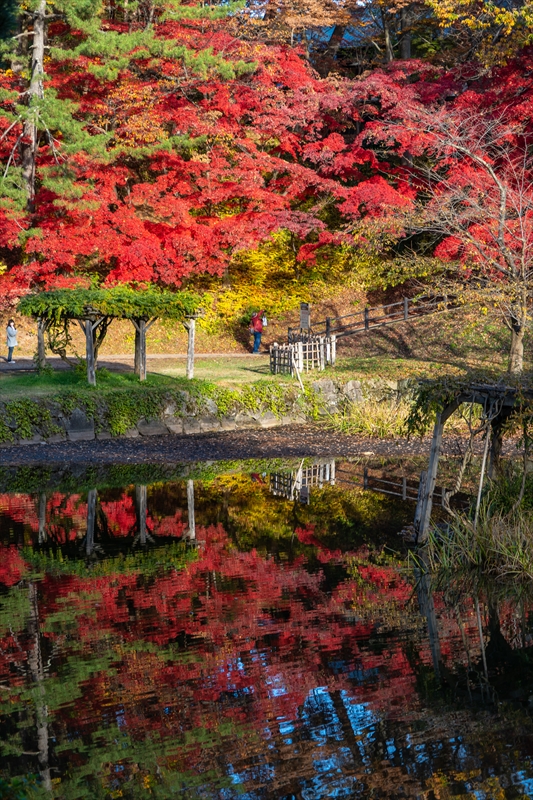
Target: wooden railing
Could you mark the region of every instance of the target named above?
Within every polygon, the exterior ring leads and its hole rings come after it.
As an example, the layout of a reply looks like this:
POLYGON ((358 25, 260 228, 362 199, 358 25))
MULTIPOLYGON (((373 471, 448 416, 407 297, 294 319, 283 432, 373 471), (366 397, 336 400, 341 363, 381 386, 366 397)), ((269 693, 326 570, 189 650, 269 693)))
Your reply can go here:
MULTIPOLYGON (((336 317, 328 317, 312 326, 312 334, 329 336, 336 335, 337 337, 351 335, 368 331, 372 329, 394 324, 436 312, 446 310, 453 307, 453 301, 446 296, 442 296, 411 298, 405 297, 399 302, 373 307, 366 307, 362 310, 352 314, 336 317)), ((292 342, 300 336, 301 332, 299 328, 288 328, 288 341, 292 342)))

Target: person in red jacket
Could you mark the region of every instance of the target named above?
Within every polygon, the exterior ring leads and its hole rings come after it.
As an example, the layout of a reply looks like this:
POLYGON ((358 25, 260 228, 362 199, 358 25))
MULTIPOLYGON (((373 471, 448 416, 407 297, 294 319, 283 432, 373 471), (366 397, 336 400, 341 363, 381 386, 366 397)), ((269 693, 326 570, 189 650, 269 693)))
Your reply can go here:
POLYGON ((255 354, 259 353, 259 351, 263 329, 263 321, 264 311, 253 312, 251 319, 250 326, 250 331, 254 337, 253 353, 255 354))

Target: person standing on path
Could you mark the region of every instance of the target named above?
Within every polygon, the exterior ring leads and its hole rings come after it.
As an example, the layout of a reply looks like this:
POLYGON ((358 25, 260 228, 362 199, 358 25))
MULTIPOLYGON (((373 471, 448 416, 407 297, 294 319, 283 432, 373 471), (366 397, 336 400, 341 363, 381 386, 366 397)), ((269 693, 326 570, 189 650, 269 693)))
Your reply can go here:
POLYGON ((15 363, 12 357, 14 348, 18 345, 17 338, 17 331, 15 327, 14 320, 10 319, 7 326, 6 330, 7 348, 8 350, 7 363, 15 363))
POLYGON ((253 353, 255 354, 259 353, 259 351, 263 329, 263 321, 264 311, 259 311, 252 314, 250 325, 250 331, 254 337, 253 353))

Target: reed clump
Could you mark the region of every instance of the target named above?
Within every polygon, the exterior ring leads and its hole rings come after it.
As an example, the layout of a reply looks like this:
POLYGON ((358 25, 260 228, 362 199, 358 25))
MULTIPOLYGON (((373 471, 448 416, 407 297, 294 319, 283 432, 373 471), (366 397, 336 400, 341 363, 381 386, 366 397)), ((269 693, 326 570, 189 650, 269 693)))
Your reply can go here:
POLYGON ((533 579, 533 510, 521 507, 508 509, 490 507, 490 503, 485 502, 481 508, 477 523, 466 516, 458 516, 443 530, 435 527, 430 533, 427 549, 427 558, 431 571, 454 575, 475 571, 498 578, 533 579))
POLYGON ((338 432, 349 435, 358 435, 365 438, 394 439, 405 437, 407 433, 406 423, 411 409, 411 404, 406 400, 366 398, 360 402, 352 404, 343 412, 330 415, 326 420, 326 425, 338 432))

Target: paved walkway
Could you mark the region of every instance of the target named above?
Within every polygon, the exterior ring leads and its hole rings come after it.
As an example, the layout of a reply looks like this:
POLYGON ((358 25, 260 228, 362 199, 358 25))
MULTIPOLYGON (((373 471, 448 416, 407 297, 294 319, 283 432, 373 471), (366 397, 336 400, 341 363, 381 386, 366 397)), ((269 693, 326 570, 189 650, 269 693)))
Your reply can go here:
MULTIPOLYGON (((98 358, 98 367, 109 367, 123 369, 132 369, 134 362, 133 354, 114 354, 110 355, 104 354, 98 358)), ((268 359, 269 353, 264 352, 256 355, 249 353, 195 353, 195 360, 204 359, 249 359, 260 364, 259 358, 268 359)), ((4 357, 0 357, 0 373, 18 371, 34 370, 35 366, 32 358, 22 357, 16 358, 14 363, 9 364, 4 357)), ((182 361, 186 360, 187 355, 183 353, 175 354, 151 354, 147 356, 147 363, 161 364, 161 362, 178 360, 182 361)), ((68 369, 70 366, 57 357, 47 357, 47 361, 55 369, 68 369)))

